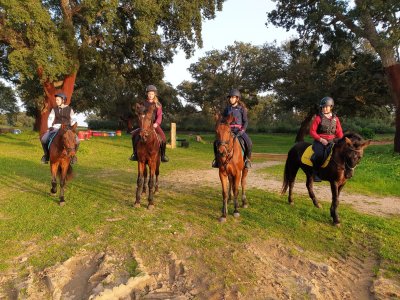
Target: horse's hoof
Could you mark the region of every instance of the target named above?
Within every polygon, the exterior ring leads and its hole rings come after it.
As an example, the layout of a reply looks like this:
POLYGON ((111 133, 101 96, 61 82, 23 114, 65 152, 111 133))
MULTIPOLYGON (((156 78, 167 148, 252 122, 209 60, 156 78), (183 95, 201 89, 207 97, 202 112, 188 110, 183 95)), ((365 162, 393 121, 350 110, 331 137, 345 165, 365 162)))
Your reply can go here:
POLYGON ((152 204, 149 204, 147 208, 148 210, 152 210, 156 207, 152 204))
POLYGON ((294 206, 294 202, 289 202, 288 201, 289 205, 294 206))
POLYGON ((318 203, 314 206, 317 207, 319 209, 323 208, 321 207, 323 206, 319 203, 318 203))
POLYGON ((236 218, 240 217, 240 213, 238 212, 236 212, 232 215, 236 218))
POLYGON ((134 207, 136 208, 140 208, 141 204, 139 203, 134 203, 134 207))
POLYGON ((333 225, 336 227, 341 227, 341 223, 334 223, 333 225))
POLYGON ((220 223, 225 223, 226 221, 226 217, 220 217, 219 220, 220 223))
POLYGON ((141 195, 146 195, 146 191, 142 191, 141 195))
POLYGON ((65 201, 60 201, 59 204, 59 206, 64 206, 65 205, 65 201))
POLYGON ((248 204, 244 204, 243 203, 242 208, 248 208, 248 204))

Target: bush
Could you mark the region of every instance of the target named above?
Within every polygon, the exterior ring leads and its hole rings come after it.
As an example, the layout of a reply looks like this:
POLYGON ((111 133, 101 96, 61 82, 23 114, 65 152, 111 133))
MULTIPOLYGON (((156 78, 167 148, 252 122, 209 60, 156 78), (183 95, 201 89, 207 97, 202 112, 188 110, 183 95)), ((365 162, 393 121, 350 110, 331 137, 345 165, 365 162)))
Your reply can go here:
POLYGON ((373 139, 375 135, 375 133, 373 129, 368 128, 364 128, 359 132, 362 137, 363 135, 363 138, 368 139, 373 139))
POLYGON ((114 120, 90 120, 86 123, 88 123, 88 127, 93 130, 103 130, 101 129, 108 130, 116 130, 118 127, 118 121, 114 120))

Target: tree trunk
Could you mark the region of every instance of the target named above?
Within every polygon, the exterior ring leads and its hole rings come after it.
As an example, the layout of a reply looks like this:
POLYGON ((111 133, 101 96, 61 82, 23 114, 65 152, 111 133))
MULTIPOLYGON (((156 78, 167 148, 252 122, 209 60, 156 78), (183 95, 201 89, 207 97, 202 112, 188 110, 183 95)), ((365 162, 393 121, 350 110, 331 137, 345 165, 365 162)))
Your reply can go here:
POLYGON ((391 90, 392 94, 393 102, 395 106, 395 126, 394 149, 395 152, 400 153, 400 64, 396 64, 385 68, 386 74, 391 90))
MULTIPOLYGON (((54 83, 47 80, 43 82, 43 86, 45 93, 44 106, 41 112, 40 117, 40 124, 39 133, 40 137, 47 131, 48 127, 47 120, 52 108, 56 107, 55 94, 63 92, 67 98, 66 104, 68 105, 71 103, 71 99, 77 74, 77 70, 71 74, 65 76, 62 86, 62 89, 57 89, 54 83)), ((40 67, 38 70, 39 77, 42 79, 43 70, 40 67)), ((38 122, 38 120, 35 121, 38 122)))
POLYGON ((296 136, 295 141, 296 143, 304 140, 305 135, 308 133, 309 129, 309 125, 313 117, 318 111, 316 107, 314 107, 314 108, 310 110, 305 118, 302 122, 296 136))

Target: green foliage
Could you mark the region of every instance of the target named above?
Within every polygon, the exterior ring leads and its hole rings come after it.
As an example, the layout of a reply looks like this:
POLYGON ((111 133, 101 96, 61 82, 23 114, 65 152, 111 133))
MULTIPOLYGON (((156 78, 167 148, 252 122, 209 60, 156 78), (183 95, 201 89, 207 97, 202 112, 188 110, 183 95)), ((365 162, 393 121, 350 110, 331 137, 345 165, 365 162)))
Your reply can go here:
POLYGON ((90 120, 86 123, 88 123, 88 127, 93 130, 99 130, 103 129, 114 130, 118 129, 119 124, 118 123, 117 121, 113 120, 90 120))
POLYGON ((342 121, 343 130, 347 131, 351 131, 356 132, 369 139, 373 138, 375 134, 391 133, 394 134, 395 130, 394 125, 394 121, 393 117, 379 118, 381 119, 371 118, 364 118, 357 117, 353 118, 344 118, 342 121))
POLYGON ((4 83, 0 82, 0 114, 6 114, 7 118, 7 121, 8 125, 14 125, 15 121, 15 116, 19 111, 19 109, 17 105, 17 99, 14 90, 10 87, 4 85, 4 83))

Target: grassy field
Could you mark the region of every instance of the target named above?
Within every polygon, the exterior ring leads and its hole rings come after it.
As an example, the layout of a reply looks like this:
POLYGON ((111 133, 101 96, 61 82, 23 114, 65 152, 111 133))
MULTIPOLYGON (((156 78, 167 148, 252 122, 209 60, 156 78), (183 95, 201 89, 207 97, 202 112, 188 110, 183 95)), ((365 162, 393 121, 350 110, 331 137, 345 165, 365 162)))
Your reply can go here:
MULTIPOLYGON (((195 142, 195 136, 181 135, 190 141, 190 147, 166 150, 171 162, 161 165, 161 191, 156 197, 156 209, 150 212, 143 208, 136 209, 132 207, 136 182, 136 164, 128 161, 131 151, 129 136, 107 138, 101 137, 82 142, 79 150, 78 163, 74 168, 76 176, 66 187, 66 206, 58 207, 56 198, 49 197, 50 183, 49 166, 39 164, 42 153, 37 134, 29 131, 19 135, 0 135, 0 244, 8 247, 0 247, 0 273, 15 269, 21 277, 26 276, 29 265, 38 271, 67 259, 82 249, 97 251, 111 248, 122 253, 133 245, 141 254, 146 264, 150 265, 171 251, 182 257, 187 257, 189 252, 197 254, 187 259, 193 269, 214 272, 216 279, 229 286, 239 274, 252 280, 252 270, 226 254, 246 243, 262 240, 276 239, 287 245, 293 245, 325 257, 338 255, 345 256, 361 248, 370 250, 380 261, 380 269, 385 271, 387 276, 400 279, 400 221, 398 217, 385 218, 358 213, 350 207, 341 204, 339 211, 343 224, 341 228, 332 227, 327 204, 322 210, 315 209, 307 198, 297 197, 297 205, 293 207, 287 205, 286 197, 256 189, 249 190, 250 208, 242 211, 239 219, 229 218, 227 224, 219 224, 217 220, 221 209, 220 188, 196 188, 164 189, 162 179, 176 170, 197 170, 209 168, 212 160, 212 135, 203 135, 205 144, 195 142), (21 257, 28 257, 23 262, 19 262, 21 257)), ((398 181, 400 173, 400 157, 391 153, 392 145, 370 146, 354 177, 345 190, 369 194, 399 196, 398 181)), ((255 152, 286 153, 292 144, 293 136, 277 135, 252 135, 255 152)), ((282 165, 261 170, 273 176, 282 177, 282 165)))

